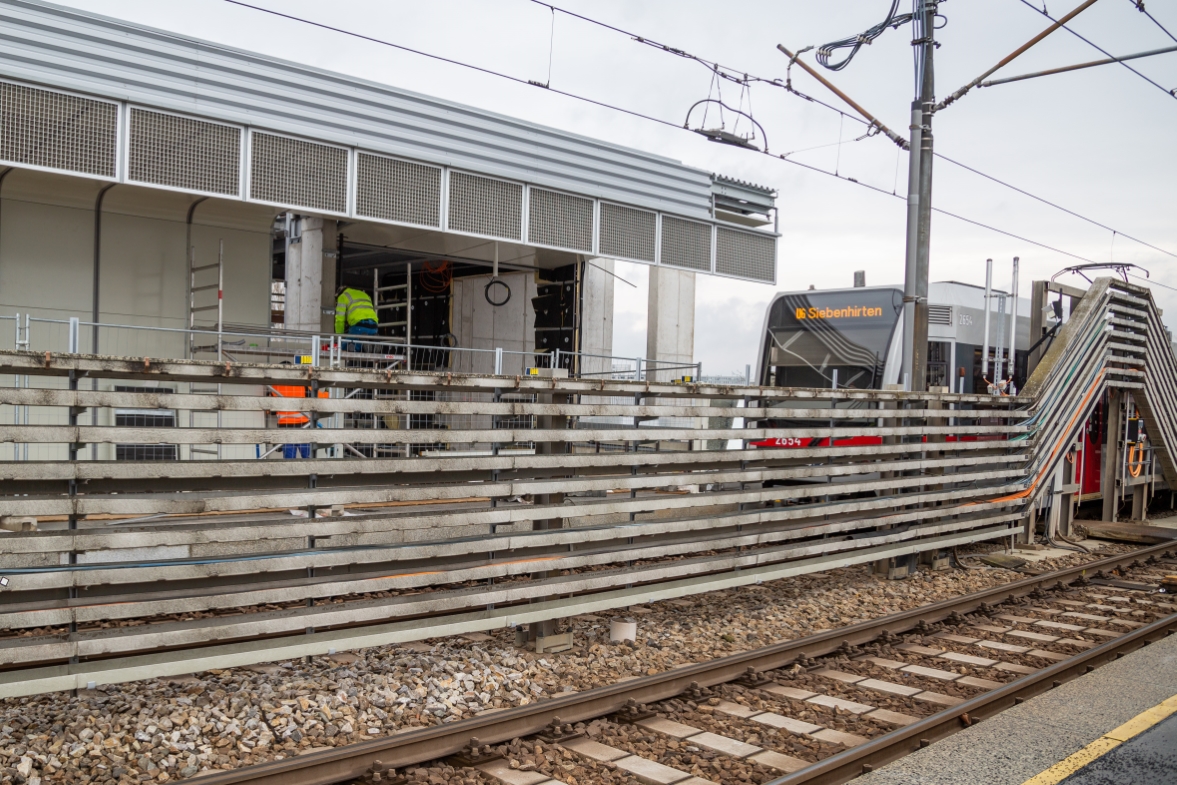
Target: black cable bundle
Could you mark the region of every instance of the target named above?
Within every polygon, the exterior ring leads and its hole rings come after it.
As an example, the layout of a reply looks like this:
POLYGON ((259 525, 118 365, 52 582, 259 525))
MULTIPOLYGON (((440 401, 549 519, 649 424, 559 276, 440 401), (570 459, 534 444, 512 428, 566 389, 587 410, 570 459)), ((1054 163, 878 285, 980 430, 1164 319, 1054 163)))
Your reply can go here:
POLYGON ((896 15, 900 0, 893 0, 891 8, 887 17, 884 21, 869 28, 864 32, 856 36, 843 39, 823 45, 817 49, 816 59, 825 68, 836 71, 841 70, 848 65, 864 44, 868 45, 885 32, 888 27, 895 29, 912 20, 914 14, 904 14, 896 15), (848 48, 852 49, 842 60, 836 63, 830 63, 830 56, 837 50, 848 48))

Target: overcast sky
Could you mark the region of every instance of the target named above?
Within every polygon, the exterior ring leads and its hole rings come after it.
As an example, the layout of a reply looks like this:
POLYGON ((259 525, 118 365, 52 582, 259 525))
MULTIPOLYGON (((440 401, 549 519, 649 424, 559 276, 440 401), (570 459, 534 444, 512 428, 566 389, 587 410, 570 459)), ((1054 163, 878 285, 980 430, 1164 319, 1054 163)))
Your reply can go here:
MULTIPOLYGON (((870 285, 903 283, 905 201, 754 153, 714 144, 692 134, 526 86, 216 0, 61 0, 68 5, 449 99, 673 157, 695 166, 778 189, 781 233, 777 289, 849 287, 854 270, 865 270, 870 285)), ((975 91, 935 117, 937 151, 1135 237, 1176 252, 1177 100, 1118 64, 975 91)), ((564 15, 526 0, 250 0, 256 4, 543 83, 556 87, 682 124, 689 105, 710 94, 710 72, 701 65, 564 15)), ((784 0, 723 3, 685 0, 559 0, 558 5, 754 75, 783 78, 787 62, 775 45, 797 49, 856 34, 884 18, 888 0, 784 0)), ((1092 260, 1133 262, 1150 269, 1154 280, 1177 288, 1177 261, 937 160, 934 193, 935 206, 1092 260)), ((753 86, 750 101, 774 154, 833 144, 791 157, 903 195, 907 170, 894 145, 881 136, 856 142, 862 126, 772 86, 753 86)), ((937 96, 946 95, 981 73, 1050 23, 1019 0, 955 0, 945 3, 936 59, 937 96)), ((739 372, 755 360, 757 334, 773 287, 700 276, 697 287, 696 354, 707 374, 739 372)), ((938 214, 933 219, 931 279, 983 283, 985 258, 994 258, 996 283, 1007 285, 1012 256, 1021 257, 1023 286, 1080 261, 938 214)), ((842 71, 824 73, 887 124, 905 135, 913 89, 910 27, 887 32, 842 71)), ((1134 0, 1101 0, 1070 27, 1115 55, 1175 45, 1174 41, 1135 8, 1134 0)), ((614 353, 632 357, 645 352, 646 271, 638 265, 620 264, 616 272, 639 286, 618 285, 614 353)), ((1104 55, 1066 31, 1058 31, 998 74, 1009 75, 1096 59, 1104 55)), ((1166 89, 1177 88, 1177 52, 1131 63, 1166 89)), ((1177 35, 1177 3, 1149 1, 1146 8, 1177 35)), ((830 103, 838 100, 794 68, 795 86, 830 103)), ((1177 292, 1155 287, 1156 300, 1177 315, 1177 292)), ((1047 9, 1058 17, 1079 0, 1051 0, 1047 9)), ((739 102, 739 87, 724 83, 724 102, 739 102)))

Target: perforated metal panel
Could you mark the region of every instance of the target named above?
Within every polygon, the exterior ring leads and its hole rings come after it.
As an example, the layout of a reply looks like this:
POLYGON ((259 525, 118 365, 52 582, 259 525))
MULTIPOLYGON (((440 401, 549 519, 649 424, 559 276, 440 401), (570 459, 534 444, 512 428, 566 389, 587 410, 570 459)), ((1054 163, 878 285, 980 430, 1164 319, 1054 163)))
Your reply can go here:
POLYGON ((112 178, 116 176, 118 109, 116 104, 9 83, 0 83, 0 158, 12 162, 112 178))
POLYGON ((357 161, 357 214, 378 219, 435 227, 440 227, 441 168, 360 152, 357 161))
POLYGON ((530 243, 552 246, 586 252, 592 252, 593 216, 593 200, 558 192, 535 188, 530 188, 529 193, 529 209, 528 238, 530 243))
POLYGON ((718 227, 716 242, 716 273, 758 281, 775 282, 776 238, 764 235, 718 227))
POLYGON ((450 172, 448 226, 451 230, 507 239, 521 240, 522 236, 522 185, 460 172, 450 172))
POLYGON ((953 310, 951 305, 928 305, 928 323, 932 324, 949 326, 952 325, 952 321, 953 310))
POLYGON ((140 182, 235 196, 240 190, 241 130, 235 127, 141 109, 132 108, 130 114, 130 133, 128 163, 128 178, 140 182))
POLYGON ((653 212, 602 202, 600 206, 600 218, 598 252, 603 256, 653 263, 656 259, 656 236, 657 216, 653 212))
POLYGON ((347 212, 348 154, 346 149, 263 133, 254 133, 252 137, 250 195, 253 199, 340 213, 347 212))
POLYGON ((711 241, 712 229, 710 225, 663 215, 659 264, 706 272, 711 272, 711 241))

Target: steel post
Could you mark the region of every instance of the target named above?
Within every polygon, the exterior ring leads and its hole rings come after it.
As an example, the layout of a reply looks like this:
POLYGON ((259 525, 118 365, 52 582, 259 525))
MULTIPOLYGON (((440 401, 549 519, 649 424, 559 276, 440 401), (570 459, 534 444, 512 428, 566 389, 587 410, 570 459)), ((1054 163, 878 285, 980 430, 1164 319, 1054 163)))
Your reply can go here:
POLYGON ((1019 257, 1013 257, 1011 296, 1009 351, 1009 376, 1011 383, 1008 391, 1010 395, 1015 394, 1015 384, 1013 380, 1016 375, 1016 340, 1018 305, 1018 287, 1019 257))
POLYGON ((922 113, 920 105, 918 101, 912 103, 910 129, 909 173, 907 215, 907 239, 903 307, 903 355, 900 380, 909 379, 914 360, 913 354, 916 317, 915 300, 917 294, 919 226, 919 203, 921 128, 922 113))
POLYGON ((917 266, 916 270, 913 339, 910 389, 921 392, 927 390, 928 302, 932 192, 933 148, 932 117, 934 109, 934 40, 936 0, 916 0, 923 4, 918 12, 923 15, 921 33, 923 61, 921 92, 921 131, 920 144, 917 266))
POLYGON ((988 380, 989 372, 989 347, 991 311, 992 281, 992 259, 986 259, 986 277, 984 301, 984 322, 982 356, 982 377, 988 380))

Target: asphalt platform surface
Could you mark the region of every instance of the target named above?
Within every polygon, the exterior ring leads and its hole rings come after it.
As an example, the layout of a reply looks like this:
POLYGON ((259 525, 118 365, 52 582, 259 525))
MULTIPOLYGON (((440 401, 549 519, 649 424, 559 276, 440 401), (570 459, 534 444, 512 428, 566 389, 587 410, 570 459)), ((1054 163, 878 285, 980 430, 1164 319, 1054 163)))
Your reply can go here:
MULTIPOLYGON (((1141 713, 1177 694, 1177 635, 1172 635, 938 742, 854 780, 855 785, 1021 785, 1141 713)), ((1171 716, 1064 780, 1067 785, 1177 785, 1177 715, 1171 716)))

